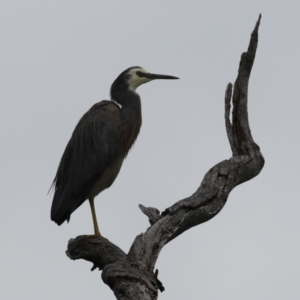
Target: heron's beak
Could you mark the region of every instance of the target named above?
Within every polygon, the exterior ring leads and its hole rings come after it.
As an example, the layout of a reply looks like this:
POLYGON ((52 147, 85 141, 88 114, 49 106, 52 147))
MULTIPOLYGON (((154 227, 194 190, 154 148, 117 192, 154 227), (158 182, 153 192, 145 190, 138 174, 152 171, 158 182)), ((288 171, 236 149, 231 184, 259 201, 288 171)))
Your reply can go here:
POLYGON ((148 73, 144 73, 143 76, 151 80, 158 79, 179 79, 178 77, 167 75, 156 74, 148 73))

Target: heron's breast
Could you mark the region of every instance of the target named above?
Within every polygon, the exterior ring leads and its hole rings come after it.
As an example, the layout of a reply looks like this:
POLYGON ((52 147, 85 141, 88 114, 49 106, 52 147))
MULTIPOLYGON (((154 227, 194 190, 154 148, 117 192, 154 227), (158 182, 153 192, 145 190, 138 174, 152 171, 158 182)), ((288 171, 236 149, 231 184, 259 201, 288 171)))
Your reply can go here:
POLYGON ((129 121, 125 122, 121 125, 121 136, 122 146, 123 152, 125 155, 126 156, 128 152, 134 143, 139 133, 141 125, 141 119, 136 119, 136 121, 134 122, 129 121))

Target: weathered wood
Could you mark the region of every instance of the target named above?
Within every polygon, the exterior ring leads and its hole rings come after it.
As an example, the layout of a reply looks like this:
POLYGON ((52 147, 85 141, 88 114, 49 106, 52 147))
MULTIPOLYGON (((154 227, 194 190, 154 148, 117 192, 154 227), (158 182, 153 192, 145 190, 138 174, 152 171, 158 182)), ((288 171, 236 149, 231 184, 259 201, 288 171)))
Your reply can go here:
POLYGON ((234 90, 232 96, 232 83, 228 84, 225 95, 225 125, 232 152, 232 157, 217 164, 207 172, 200 186, 193 195, 177 202, 160 214, 156 208, 147 208, 140 205, 142 212, 148 216, 151 225, 146 231, 135 238, 128 254, 106 239, 93 238, 85 236, 80 236, 69 241, 67 255, 72 259, 84 259, 94 264, 92 270, 98 267, 102 271, 102 279, 113 291, 117 299, 152 300, 158 298, 158 290, 163 291, 164 287, 157 278, 158 271, 154 271, 155 263, 162 248, 173 239, 192 227, 200 224, 209 220, 218 214, 224 206, 232 189, 238 185, 251 179, 258 175, 264 166, 264 159, 258 146, 253 140, 249 126, 247 106, 248 98, 248 83, 256 52, 258 40, 258 31, 261 17, 260 15, 250 39, 248 51, 242 54, 237 78, 234 85, 234 90), (233 105, 232 122, 230 120, 231 101, 233 105))

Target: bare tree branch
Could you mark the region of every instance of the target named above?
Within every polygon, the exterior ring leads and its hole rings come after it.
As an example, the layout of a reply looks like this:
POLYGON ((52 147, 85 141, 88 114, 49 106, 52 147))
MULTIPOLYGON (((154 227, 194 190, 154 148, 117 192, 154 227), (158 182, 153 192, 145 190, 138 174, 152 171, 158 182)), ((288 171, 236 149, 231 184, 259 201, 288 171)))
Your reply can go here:
POLYGON ((238 72, 238 76, 235 82, 232 97, 232 83, 228 84, 225 95, 225 125, 233 156, 229 159, 218 163, 207 172, 200 186, 193 195, 177 202, 162 213, 155 208, 147 208, 140 205, 142 212, 148 216, 151 226, 143 233, 136 237, 127 256, 119 247, 105 239, 92 238, 85 236, 80 236, 69 241, 67 255, 73 260, 84 259, 94 264, 92 270, 98 267, 102 271, 102 279, 114 292, 117 299, 153 300, 158 298, 158 290, 163 291, 164 287, 157 278, 158 271, 154 271, 156 261, 161 250, 165 245, 188 229, 209 220, 218 214, 224 206, 230 193, 234 187, 253 178, 259 174, 264 165, 264 159, 259 148, 253 140, 249 126, 247 106, 248 98, 248 83, 256 52, 258 40, 258 32, 261 16, 260 16, 252 33, 248 51, 242 54, 238 72), (230 120, 231 98, 233 103, 232 122, 230 120))

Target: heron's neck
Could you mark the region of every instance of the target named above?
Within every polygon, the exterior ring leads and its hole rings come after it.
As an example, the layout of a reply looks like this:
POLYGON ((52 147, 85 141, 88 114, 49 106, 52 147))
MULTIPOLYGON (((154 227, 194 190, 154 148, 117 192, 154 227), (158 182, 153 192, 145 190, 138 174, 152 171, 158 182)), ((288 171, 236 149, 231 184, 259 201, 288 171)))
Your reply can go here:
POLYGON ((112 99, 118 103, 123 106, 125 106, 134 102, 137 100, 141 101, 139 96, 135 91, 128 88, 123 87, 116 90, 112 91, 111 90, 111 95, 112 99))
POLYGON ((141 102, 140 97, 135 91, 128 89, 123 89, 115 92, 111 95, 113 100, 119 104, 121 105, 121 109, 125 112, 130 114, 136 115, 136 117, 140 116, 141 118, 141 102))
POLYGON ((120 126, 121 132, 121 136, 123 147, 124 154, 126 155, 138 136, 142 121, 141 107, 141 103, 140 96, 136 92, 129 90, 122 90, 124 91, 117 92, 112 94, 112 99, 116 102, 121 105, 121 128, 120 126))

